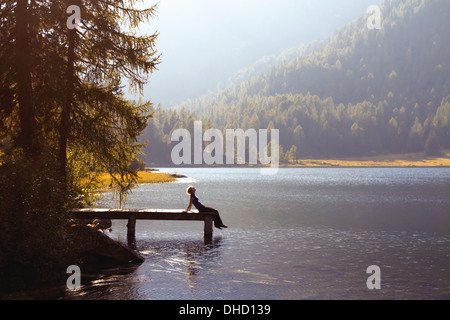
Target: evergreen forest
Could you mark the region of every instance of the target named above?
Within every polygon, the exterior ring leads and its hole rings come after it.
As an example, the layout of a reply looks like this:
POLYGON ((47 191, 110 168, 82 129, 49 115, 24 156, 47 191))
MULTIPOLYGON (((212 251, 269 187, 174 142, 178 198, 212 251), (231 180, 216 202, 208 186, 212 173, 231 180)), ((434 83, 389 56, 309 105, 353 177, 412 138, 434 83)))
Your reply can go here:
POLYGON ((175 142, 171 142, 171 133, 178 128, 192 129, 194 120, 202 120, 204 129, 215 128, 222 130, 231 129, 278 129, 280 133, 280 155, 282 160, 294 160, 304 158, 330 158, 363 156, 415 152, 424 152, 428 155, 438 155, 441 149, 450 148, 450 35, 449 2, 445 0, 387 0, 381 6, 381 28, 369 28, 367 22, 370 17, 369 13, 338 31, 331 38, 311 44, 296 57, 271 68, 269 72, 252 71, 250 77, 236 77, 228 88, 212 92, 169 108, 157 106, 142 139, 148 142, 143 158, 148 164, 171 165, 171 150, 175 142))

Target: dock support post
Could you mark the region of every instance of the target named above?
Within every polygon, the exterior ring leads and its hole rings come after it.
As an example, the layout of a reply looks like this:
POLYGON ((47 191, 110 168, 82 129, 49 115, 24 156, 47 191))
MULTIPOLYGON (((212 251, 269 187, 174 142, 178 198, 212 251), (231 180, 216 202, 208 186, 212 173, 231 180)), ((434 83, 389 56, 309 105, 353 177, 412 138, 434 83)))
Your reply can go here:
POLYGON ((208 243, 212 240, 213 236, 213 223, 214 219, 212 215, 208 215, 205 217, 204 224, 204 236, 205 242, 209 242, 208 243))
POLYGON ((128 246, 133 249, 136 249, 135 227, 136 225, 136 215, 133 214, 132 213, 128 219, 127 230, 127 234, 128 246))

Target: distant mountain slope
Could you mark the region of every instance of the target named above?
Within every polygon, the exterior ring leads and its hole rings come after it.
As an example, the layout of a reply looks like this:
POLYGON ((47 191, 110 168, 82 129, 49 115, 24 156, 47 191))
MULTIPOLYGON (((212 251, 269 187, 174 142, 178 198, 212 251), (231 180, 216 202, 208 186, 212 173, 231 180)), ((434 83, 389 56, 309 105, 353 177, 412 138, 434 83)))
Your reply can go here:
POLYGON ((450 39, 448 15, 450 11, 450 2, 443 0, 412 0, 406 1, 388 0, 382 8, 382 30, 369 30, 366 26, 366 16, 348 26, 338 33, 320 50, 308 56, 282 66, 268 76, 255 79, 249 89, 251 93, 268 96, 285 93, 309 93, 316 94, 322 98, 332 97, 336 103, 357 103, 365 100, 374 101, 381 101, 393 92, 397 104, 414 107, 415 103, 424 104, 431 102, 437 105, 436 97, 443 97, 449 93, 450 39), (434 87, 434 93, 429 94, 434 87))
POLYGON ((164 111, 160 109, 155 115, 155 121, 151 123, 153 136, 147 135, 152 140, 163 141, 169 147, 168 138, 174 127, 191 127, 190 122, 194 119, 208 119, 208 126, 219 128, 276 128, 280 130, 280 141, 288 159, 299 157, 330 157, 405 152, 410 151, 436 153, 439 147, 450 148, 450 19, 450 0, 387 0, 382 6, 382 26, 380 30, 368 30, 366 16, 348 25, 327 41, 315 46, 313 52, 273 68, 269 73, 256 76, 219 93, 186 102, 175 111, 164 111))
POLYGON ((240 70, 234 73, 228 80, 228 85, 238 85, 245 81, 261 75, 265 74, 269 72, 273 69, 295 60, 309 52, 306 50, 311 50, 311 46, 302 44, 296 47, 287 49, 282 52, 278 55, 266 56, 260 59, 247 67, 240 70))

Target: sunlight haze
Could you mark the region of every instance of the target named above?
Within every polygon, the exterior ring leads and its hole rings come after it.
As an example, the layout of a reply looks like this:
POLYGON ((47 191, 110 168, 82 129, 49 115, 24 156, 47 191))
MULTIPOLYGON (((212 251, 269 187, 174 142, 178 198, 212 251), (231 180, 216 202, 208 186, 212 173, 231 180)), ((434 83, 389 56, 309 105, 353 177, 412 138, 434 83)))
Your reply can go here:
POLYGON ((325 0, 321 1, 305 0, 283 0, 279 1, 267 0, 260 1, 252 0, 216 0, 212 1, 200 0, 161 0, 158 5, 158 15, 148 28, 141 28, 146 32, 160 31, 157 48, 163 62, 158 66, 158 71, 153 74, 144 92, 145 98, 153 101, 156 106, 160 102, 165 108, 189 98, 195 98, 217 88, 239 69, 244 68, 264 56, 280 54, 283 50, 326 38, 351 21, 364 15, 369 5, 380 4, 381 0, 364 0, 360 1, 340 0, 325 0))

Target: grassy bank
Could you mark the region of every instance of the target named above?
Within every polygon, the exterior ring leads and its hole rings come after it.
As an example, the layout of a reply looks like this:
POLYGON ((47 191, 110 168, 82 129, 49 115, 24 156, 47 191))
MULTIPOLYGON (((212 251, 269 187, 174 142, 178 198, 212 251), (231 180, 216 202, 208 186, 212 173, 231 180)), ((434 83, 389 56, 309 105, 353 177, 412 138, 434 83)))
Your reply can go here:
MULTIPOLYGON (((168 173, 150 172, 139 171, 138 174, 139 178, 138 180, 138 184, 143 184, 164 183, 173 182, 177 179, 168 173)), ((106 173, 102 173, 104 174, 100 174, 99 179, 100 185, 100 189, 106 189, 110 186, 111 182, 111 177, 106 173)))
POLYGON ((441 156, 433 157, 428 157, 423 153, 396 154, 355 158, 333 159, 304 159, 290 162, 287 166, 292 167, 450 167, 450 150, 442 152, 441 156))

